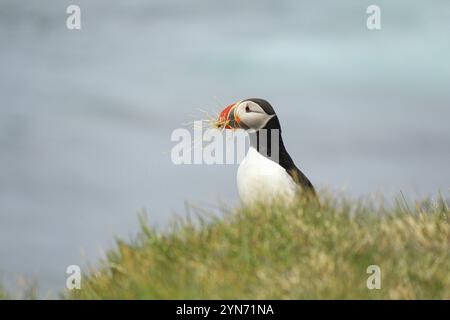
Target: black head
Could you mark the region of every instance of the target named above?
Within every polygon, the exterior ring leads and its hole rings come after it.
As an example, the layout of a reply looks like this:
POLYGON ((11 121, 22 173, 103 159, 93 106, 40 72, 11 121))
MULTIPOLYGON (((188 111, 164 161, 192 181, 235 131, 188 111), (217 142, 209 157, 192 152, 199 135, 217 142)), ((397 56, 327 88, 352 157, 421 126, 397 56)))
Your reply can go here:
POLYGON ((261 129, 280 129, 280 127, 278 119, 273 108, 267 100, 256 98, 243 100, 229 106, 223 110, 219 118, 219 123, 223 124, 223 127, 230 129, 235 129, 239 128, 251 131, 257 131, 261 129))

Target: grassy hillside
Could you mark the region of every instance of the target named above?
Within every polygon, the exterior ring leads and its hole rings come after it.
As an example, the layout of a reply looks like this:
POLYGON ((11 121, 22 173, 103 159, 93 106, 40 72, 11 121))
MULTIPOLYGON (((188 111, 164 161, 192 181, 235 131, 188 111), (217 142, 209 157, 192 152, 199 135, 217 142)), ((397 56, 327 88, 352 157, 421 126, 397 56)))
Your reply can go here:
POLYGON ((4 292, 1 285, 0 286, 0 300, 8 299, 10 297, 5 293, 7 292, 4 292))
POLYGON ((216 299, 240 298, 257 299, 298 299, 341 298, 373 299, 386 298, 402 299, 419 298, 450 298, 450 240, 449 209, 443 201, 423 203, 415 207, 399 204, 394 208, 386 209, 369 201, 350 201, 326 196, 321 201, 321 205, 299 201, 288 208, 281 205, 263 206, 247 209, 226 210, 220 219, 201 213, 195 219, 178 222, 165 232, 157 232, 143 223, 141 234, 131 242, 117 241, 117 247, 109 252, 107 261, 103 261, 101 267, 83 278, 82 289, 68 293, 68 298, 96 299, 114 298, 121 299, 195 299, 199 298, 216 299), (378 265, 381 269, 381 290, 368 290, 365 283, 370 275, 365 271, 369 265, 378 265))

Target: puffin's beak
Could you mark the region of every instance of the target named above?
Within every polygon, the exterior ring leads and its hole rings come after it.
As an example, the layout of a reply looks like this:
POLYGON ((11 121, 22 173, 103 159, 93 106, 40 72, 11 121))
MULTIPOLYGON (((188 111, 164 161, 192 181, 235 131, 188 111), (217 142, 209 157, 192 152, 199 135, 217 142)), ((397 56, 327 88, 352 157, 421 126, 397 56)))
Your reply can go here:
POLYGON ((219 117, 216 123, 216 128, 235 129, 240 128, 240 124, 239 126, 240 121, 239 117, 235 114, 235 110, 239 103, 240 102, 236 103, 235 103, 228 106, 221 112, 219 117))

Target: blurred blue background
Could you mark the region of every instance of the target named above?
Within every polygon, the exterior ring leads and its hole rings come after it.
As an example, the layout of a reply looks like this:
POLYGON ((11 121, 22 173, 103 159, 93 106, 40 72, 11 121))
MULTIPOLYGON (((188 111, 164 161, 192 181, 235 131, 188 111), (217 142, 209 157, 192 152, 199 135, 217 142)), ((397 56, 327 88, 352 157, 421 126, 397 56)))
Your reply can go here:
POLYGON ((146 207, 151 225, 163 226, 176 213, 184 215, 184 201, 209 206, 221 201, 238 204, 235 177, 237 166, 174 166, 170 160, 171 132, 186 122, 204 117, 197 108, 213 112, 236 100, 252 97, 267 98, 275 108, 283 126, 285 144, 298 165, 318 187, 345 188, 353 197, 379 192, 391 195, 401 191, 413 197, 436 194, 440 190, 447 194, 450 180, 450 37, 450 3, 446 1, 375 1, 381 8, 382 30, 370 32, 366 27, 366 9, 374 1, 188 1, 156 0, 98 1, 0 0, 0 273, 2 282, 14 287, 18 275, 36 278, 44 293, 65 287, 67 265, 97 261, 113 242, 113 236, 129 237, 138 231, 137 211, 146 207), (69 31, 66 27, 66 9, 70 3, 81 6, 81 31, 69 31))

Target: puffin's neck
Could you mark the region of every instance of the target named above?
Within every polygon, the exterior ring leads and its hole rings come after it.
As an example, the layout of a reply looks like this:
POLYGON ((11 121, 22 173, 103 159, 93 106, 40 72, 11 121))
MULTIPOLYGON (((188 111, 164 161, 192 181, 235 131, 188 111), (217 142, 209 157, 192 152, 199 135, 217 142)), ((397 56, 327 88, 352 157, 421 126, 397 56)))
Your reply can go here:
POLYGON ((280 131, 276 132, 271 129, 269 129, 264 131, 260 130, 253 132, 249 133, 250 142, 250 146, 257 150, 260 154, 266 157, 273 158, 277 158, 276 151, 280 154, 286 152, 280 131), (274 144, 277 142, 278 146, 274 144))
POLYGON ((267 124, 263 129, 253 132, 249 132, 250 146, 254 148, 262 155, 269 158, 274 161, 279 162, 288 155, 284 145, 281 132, 281 128, 277 117, 273 117, 267 124))

